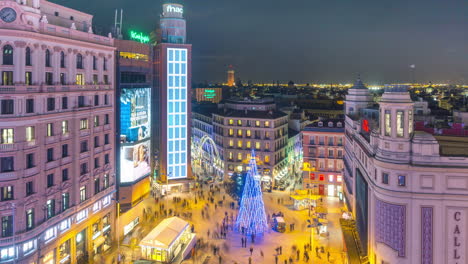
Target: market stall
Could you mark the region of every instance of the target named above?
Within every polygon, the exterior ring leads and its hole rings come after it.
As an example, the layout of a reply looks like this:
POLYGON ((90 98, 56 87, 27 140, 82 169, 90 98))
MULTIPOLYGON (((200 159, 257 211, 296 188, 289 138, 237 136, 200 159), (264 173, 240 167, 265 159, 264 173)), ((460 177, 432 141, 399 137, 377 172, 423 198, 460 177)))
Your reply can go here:
POLYGON ((139 244, 142 252, 142 256, 144 259, 156 261, 160 263, 171 263, 172 260, 180 255, 184 257, 188 254, 195 243, 195 234, 191 232, 189 223, 177 217, 172 217, 164 220, 147 235, 139 244))

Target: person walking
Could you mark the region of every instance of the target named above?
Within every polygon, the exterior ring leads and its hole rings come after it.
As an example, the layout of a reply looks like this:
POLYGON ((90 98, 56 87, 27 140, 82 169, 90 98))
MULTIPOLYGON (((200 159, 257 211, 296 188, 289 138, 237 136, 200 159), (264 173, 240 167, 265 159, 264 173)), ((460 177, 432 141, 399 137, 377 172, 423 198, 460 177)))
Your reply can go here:
POLYGON ((331 252, 327 251, 327 261, 330 262, 330 253, 331 252))
POLYGON ((275 255, 275 264, 278 264, 278 257, 279 256, 275 255))
POLYGON ((249 264, 252 264, 252 257, 249 257, 249 264))
POLYGON ((251 245, 250 250, 250 254, 252 257, 253 251, 253 247, 251 245))
POLYGON ((222 259, 221 255, 219 255, 218 260, 219 260, 219 264, 222 264, 222 259))
POLYGON ((279 249, 280 253, 278 254, 282 255, 282 246, 280 246, 279 249))

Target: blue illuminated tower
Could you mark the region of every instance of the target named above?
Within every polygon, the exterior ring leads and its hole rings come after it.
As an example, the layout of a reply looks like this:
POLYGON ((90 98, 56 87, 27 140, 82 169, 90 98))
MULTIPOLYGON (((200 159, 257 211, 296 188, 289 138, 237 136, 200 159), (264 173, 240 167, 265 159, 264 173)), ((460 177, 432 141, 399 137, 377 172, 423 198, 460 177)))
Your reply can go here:
POLYGON ((244 188, 242 195, 239 213, 236 222, 236 228, 238 231, 248 235, 255 234, 261 234, 267 231, 268 227, 264 204, 261 191, 254 150, 252 150, 251 159, 249 163, 250 170, 248 172, 246 176, 244 188))

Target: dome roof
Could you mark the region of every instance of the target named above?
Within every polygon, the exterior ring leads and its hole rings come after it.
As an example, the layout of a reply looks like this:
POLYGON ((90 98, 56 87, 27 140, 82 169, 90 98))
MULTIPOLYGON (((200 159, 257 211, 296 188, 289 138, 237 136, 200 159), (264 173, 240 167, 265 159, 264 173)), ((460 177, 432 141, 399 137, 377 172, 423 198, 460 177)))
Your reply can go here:
POLYGON ((363 83, 361 80, 360 76, 358 76, 358 78, 355 82, 353 86, 353 87, 350 88, 352 89, 366 89, 366 90, 368 89, 363 83))

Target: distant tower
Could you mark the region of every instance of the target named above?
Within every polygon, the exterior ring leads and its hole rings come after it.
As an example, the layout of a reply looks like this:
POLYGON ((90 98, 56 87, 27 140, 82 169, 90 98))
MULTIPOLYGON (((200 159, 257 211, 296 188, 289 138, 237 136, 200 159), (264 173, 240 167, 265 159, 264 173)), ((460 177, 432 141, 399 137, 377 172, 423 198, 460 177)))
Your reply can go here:
POLYGON ((233 66, 231 65, 229 65, 229 68, 227 72, 228 76, 227 81, 227 85, 231 87, 235 85, 235 71, 233 70, 233 66))
POLYGON ((155 145, 157 149, 159 161, 159 167, 162 180, 170 180, 191 178, 190 149, 191 121, 191 52, 192 46, 186 43, 186 22, 183 16, 184 8, 177 0, 173 0, 164 2, 158 30, 158 41, 155 47, 155 97, 154 106, 156 109, 155 122, 158 124, 155 133, 155 145))

